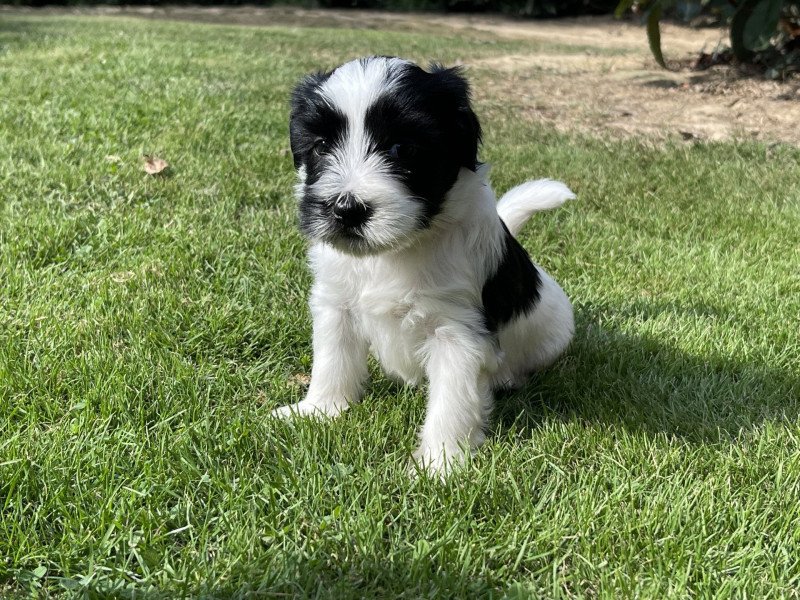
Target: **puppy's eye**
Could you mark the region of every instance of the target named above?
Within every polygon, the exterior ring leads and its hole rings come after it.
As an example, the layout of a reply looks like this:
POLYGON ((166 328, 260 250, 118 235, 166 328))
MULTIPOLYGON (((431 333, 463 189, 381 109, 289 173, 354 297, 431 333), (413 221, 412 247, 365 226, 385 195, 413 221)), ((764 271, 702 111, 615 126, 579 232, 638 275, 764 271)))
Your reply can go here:
POLYGON ((314 155, 319 156, 328 153, 328 142, 324 139, 320 138, 315 141, 312 147, 312 151, 314 155))
POLYGON ((416 147, 412 144, 399 144, 399 143, 391 146, 388 151, 389 157, 400 160, 412 158, 416 153, 416 147))

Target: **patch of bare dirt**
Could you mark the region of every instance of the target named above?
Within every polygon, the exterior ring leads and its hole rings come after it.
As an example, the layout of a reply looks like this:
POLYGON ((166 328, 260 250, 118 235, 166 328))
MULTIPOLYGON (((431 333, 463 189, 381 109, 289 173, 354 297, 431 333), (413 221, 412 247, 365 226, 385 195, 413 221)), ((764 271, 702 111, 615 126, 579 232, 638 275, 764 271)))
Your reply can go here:
POLYGON ((599 135, 669 137, 679 136, 687 140, 751 139, 800 145, 800 85, 742 77, 731 67, 721 66, 700 72, 663 70, 654 65, 645 52, 616 57, 568 55, 511 55, 473 61, 482 81, 493 84, 490 92, 477 88, 478 98, 490 104, 494 98, 508 97, 525 118, 548 123, 563 131, 578 130, 599 135))
MULTIPOLYGON (((513 20, 500 17, 390 13, 374 11, 306 10, 293 8, 229 7, 106 7, 83 9, 46 9, 50 12, 134 16, 262 26, 333 27, 404 30, 497 39, 535 40, 578 47, 577 51, 525 53, 464 60, 476 81, 476 98, 492 113, 510 104, 522 118, 550 123, 561 130, 576 130, 600 135, 719 140, 741 138, 800 145, 800 81, 779 83, 741 75, 734 67, 720 65, 698 73, 687 69, 669 71, 659 68, 650 55, 643 26, 603 17, 536 21, 513 20)), ((666 24, 661 33, 666 56, 677 64, 689 64, 702 50, 710 51, 725 41, 726 33, 719 29, 694 29, 666 24)))

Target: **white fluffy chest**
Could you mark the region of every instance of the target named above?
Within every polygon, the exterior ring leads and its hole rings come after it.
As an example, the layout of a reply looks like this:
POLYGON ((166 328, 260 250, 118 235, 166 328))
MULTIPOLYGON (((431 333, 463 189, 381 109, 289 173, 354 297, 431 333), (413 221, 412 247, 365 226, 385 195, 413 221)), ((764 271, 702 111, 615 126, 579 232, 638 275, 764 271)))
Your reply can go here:
POLYGON ((387 373, 414 385, 425 378, 425 346, 440 326, 457 324, 477 332, 484 328, 481 306, 481 287, 487 276, 486 252, 467 250, 465 241, 451 232, 449 236, 442 236, 426 246, 419 245, 413 250, 391 255, 357 258, 341 254, 321 244, 312 248, 311 258, 316 280, 315 287, 319 301, 328 305, 346 308, 359 336, 368 341, 371 350, 387 373))
POLYGON ((417 384, 424 378, 425 372, 421 354, 421 350, 426 340, 432 333, 440 316, 436 313, 433 303, 425 301, 425 293, 404 288, 395 281, 373 281, 362 288, 354 299, 351 310, 361 334, 369 341, 372 352, 380 362, 387 374, 396 376, 410 384, 417 384))

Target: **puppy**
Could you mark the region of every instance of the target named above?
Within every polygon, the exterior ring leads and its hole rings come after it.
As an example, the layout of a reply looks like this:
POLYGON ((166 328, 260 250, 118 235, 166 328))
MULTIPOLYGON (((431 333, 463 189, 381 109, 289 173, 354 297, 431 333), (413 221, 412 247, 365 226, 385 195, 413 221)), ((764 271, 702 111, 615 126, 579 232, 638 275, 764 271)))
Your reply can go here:
POLYGON ((433 65, 429 72, 408 61, 389 57, 367 57, 347 63, 330 72, 306 76, 293 91, 291 102, 290 143, 297 173, 300 227, 310 243, 309 256, 314 279, 310 303, 313 320, 313 363, 310 386, 305 400, 273 411, 276 416, 316 415, 334 417, 359 400, 368 377, 367 356, 372 351, 387 373, 413 385, 428 380, 427 413, 414 459, 418 467, 442 476, 482 442, 495 388, 520 386, 529 374, 551 365, 569 344, 574 331, 572 305, 558 284, 531 260, 514 236, 534 212, 558 206, 575 195, 563 184, 548 180, 531 181, 510 190, 498 203, 488 181, 488 168, 477 160, 481 129, 470 102, 469 85, 458 69, 433 65))

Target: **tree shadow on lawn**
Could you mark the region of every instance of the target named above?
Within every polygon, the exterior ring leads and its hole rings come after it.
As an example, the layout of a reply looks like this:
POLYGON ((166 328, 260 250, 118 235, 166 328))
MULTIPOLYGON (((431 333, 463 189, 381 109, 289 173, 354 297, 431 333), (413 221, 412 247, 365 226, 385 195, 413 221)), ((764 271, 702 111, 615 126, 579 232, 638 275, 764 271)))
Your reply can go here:
POLYGON ((795 375, 752 358, 717 354, 692 355, 655 336, 634 335, 611 324, 603 316, 624 314, 645 321, 671 314, 704 318, 726 317, 725 312, 715 306, 666 304, 644 300, 625 307, 589 303, 576 310, 576 336, 570 351, 554 368, 535 377, 521 390, 498 393, 493 420, 494 429, 501 432, 514 425, 526 436, 545 419, 621 425, 629 430, 676 436, 691 442, 728 442, 768 421, 795 420, 800 414, 800 379, 795 375))

